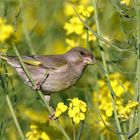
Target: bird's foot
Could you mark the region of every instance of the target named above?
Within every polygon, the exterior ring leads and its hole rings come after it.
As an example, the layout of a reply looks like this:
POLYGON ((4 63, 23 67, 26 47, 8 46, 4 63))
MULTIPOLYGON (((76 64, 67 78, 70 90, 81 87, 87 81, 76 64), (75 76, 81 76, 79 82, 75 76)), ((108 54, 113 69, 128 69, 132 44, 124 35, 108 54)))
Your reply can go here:
POLYGON ((53 113, 49 115, 49 119, 52 120, 57 120, 57 116, 56 118, 54 111, 53 113))
POLYGON ((40 90, 42 86, 45 82, 47 79, 49 75, 49 74, 45 75, 40 81, 36 82, 37 83, 33 86, 33 90, 40 90))
POLYGON ((41 82, 37 82, 33 87, 33 90, 40 90, 42 85, 41 82))

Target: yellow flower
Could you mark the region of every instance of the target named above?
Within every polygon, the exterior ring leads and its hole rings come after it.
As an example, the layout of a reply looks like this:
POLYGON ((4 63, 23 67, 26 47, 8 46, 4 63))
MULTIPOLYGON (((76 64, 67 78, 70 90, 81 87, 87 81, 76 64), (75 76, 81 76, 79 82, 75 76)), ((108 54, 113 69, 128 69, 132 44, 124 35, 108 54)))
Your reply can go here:
POLYGON ((73 118, 74 117, 76 113, 75 114, 75 110, 69 109, 68 114, 70 118, 73 118))
POLYGON ((126 105, 125 107, 119 108, 119 112, 118 116, 124 120, 127 120, 129 117, 132 111, 132 109, 137 107, 139 103, 135 101, 131 101, 131 99, 126 105))
POLYGON ((85 17, 90 17, 93 11, 94 10, 92 6, 87 6, 79 5, 79 7, 78 5, 76 9, 78 13, 79 14, 85 17))
POLYGON ((82 13, 85 12, 85 7, 82 5, 79 5, 79 7, 78 5, 76 9, 80 15, 82 13))
POLYGON ((76 124, 80 123, 81 120, 82 122, 85 118, 85 115, 87 111, 87 107, 86 103, 82 101, 77 98, 73 98, 75 99, 68 99, 72 102, 69 103, 68 112, 69 117, 72 118, 73 122, 76 124))
POLYGON ((75 47, 79 45, 78 44, 75 40, 71 39, 68 39, 67 37, 66 42, 68 45, 69 46, 68 49, 69 51, 72 47, 73 48, 75 47), (70 46, 70 49, 69 48, 70 46))
POLYGON ((64 28, 67 32, 67 35, 74 33, 78 35, 82 34, 84 30, 84 26, 81 22, 78 17, 72 17, 69 22, 65 23, 64 28))
MULTIPOLYGON (((74 47, 79 46, 80 43, 81 45, 81 39, 83 43, 84 42, 85 42, 87 38, 87 36, 86 29, 84 25, 79 19, 76 15, 74 9, 73 10, 73 5, 70 3, 66 3, 65 6, 65 11, 64 9, 65 14, 69 17, 69 21, 64 24, 64 29, 66 30, 66 34, 67 36, 72 34, 73 40, 72 38, 70 39, 66 39, 66 43, 68 44, 68 49, 70 49, 74 47)), ((94 6, 79 5, 75 7, 76 10, 79 15, 83 20, 87 20, 88 17, 89 19, 92 15, 94 10, 93 7, 94 6)), ((89 35, 88 38, 89 41, 95 41, 96 39, 96 38, 93 34, 89 32, 88 35, 89 35)), ((96 25, 92 26, 92 28, 96 27, 94 26, 96 25)), ((81 0, 80 3, 82 3, 81 0)))
POLYGON ((43 131, 40 136, 41 139, 44 140, 50 140, 49 136, 43 131))
MULTIPOLYGON (((93 12, 94 11, 93 6, 89 6, 80 5, 76 6, 76 10, 80 16, 89 17, 90 17, 93 12)), ((73 8, 73 5, 69 3, 66 3, 64 8, 64 12, 66 16, 75 16, 75 12, 73 8)))
POLYGON ((68 99, 70 102, 68 108, 66 105, 65 106, 63 102, 61 102, 57 105, 55 113, 55 116, 58 117, 68 109, 68 116, 72 119, 75 124, 78 124, 79 122, 84 120, 85 119, 85 115, 87 111, 87 107, 86 103, 81 100, 77 99, 79 98, 74 98, 72 99, 68 99))
POLYGON ((76 124, 80 123, 81 120, 82 122, 85 118, 85 114, 83 113, 77 113, 73 118, 73 122, 76 124))
POLYGON ((55 115, 57 117, 58 117, 67 110, 67 106, 63 104, 65 103, 61 102, 59 103, 58 104, 56 108, 55 115))
POLYGON ((74 117, 73 120, 74 123, 77 124, 80 122, 80 119, 78 115, 74 117))
POLYGON ((31 130, 26 133, 26 136, 27 140, 51 140, 45 131, 43 131, 39 130, 38 126, 35 125, 31 125, 30 128, 31 130))
POLYGON ((113 108, 112 107, 108 109, 105 111, 107 117, 111 117, 113 114, 113 108))
POLYGON ((5 25, 5 21, 1 18, 0 19, 0 42, 3 42, 10 38, 13 33, 14 33, 14 29, 12 25, 6 24, 5 25))
POLYGON ((71 100, 71 104, 75 107, 75 106, 79 106, 80 104, 80 100, 77 98, 75 98, 71 100))
POLYGON ((88 12, 91 13, 94 11, 93 6, 88 6, 87 9, 88 12))
MULTIPOLYGON (((70 19, 70 21, 65 23, 64 28, 67 32, 67 35, 74 33, 78 35, 81 35, 84 31, 84 27, 83 23, 79 20, 79 18, 75 16, 75 13, 73 9, 72 10, 72 6, 70 6, 70 4, 67 5, 68 9, 67 8, 66 12, 68 16, 72 16, 70 19)), ((76 9, 79 15, 83 17, 81 18, 84 18, 85 21, 87 17, 90 17, 93 12, 93 7, 91 6, 86 6, 88 7, 81 5, 80 5, 76 7, 76 9)), ((90 38, 91 41, 92 39, 95 40, 95 37, 91 37, 90 38)), ((83 38, 85 38, 85 35, 83 35, 83 38)), ((91 36, 91 32, 90 35, 91 36)))
POLYGON ((76 13, 75 12, 73 9, 73 5, 69 3, 66 3, 64 6, 64 14, 67 16, 72 16, 76 13))
POLYGON ((130 100, 127 105, 126 108, 130 108, 131 109, 138 106, 139 103, 135 101, 132 101, 130 100))
POLYGON ((98 83, 99 87, 101 87, 105 86, 105 81, 101 80, 99 80, 98 83))
MULTIPOLYGON (((88 32, 88 41, 95 41, 97 39, 96 36, 95 36, 90 32, 88 32)), ((82 34, 82 39, 86 40, 87 38, 87 34, 85 30, 85 33, 82 34)))
MULTIPOLYGON (((134 90, 130 81, 126 80, 122 75, 118 73, 114 73, 109 75, 111 85, 114 91, 116 96, 115 99, 115 103, 118 115, 121 120, 127 120, 130 116, 132 109, 137 107, 138 103, 130 100, 127 101, 126 98, 123 98, 127 95, 125 94, 129 94, 133 95, 134 91, 134 90)), ((98 83, 98 90, 93 92, 93 99, 94 105, 98 105, 97 106, 100 110, 101 114, 104 116, 104 120, 109 121, 109 117, 110 119, 113 115, 113 109, 110 92, 106 84, 105 80, 100 80, 96 83, 98 83)))
POLYGON ((132 0, 121 0, 121 4, 126 4, 124 5, 129 6, 131 1, 132 0))

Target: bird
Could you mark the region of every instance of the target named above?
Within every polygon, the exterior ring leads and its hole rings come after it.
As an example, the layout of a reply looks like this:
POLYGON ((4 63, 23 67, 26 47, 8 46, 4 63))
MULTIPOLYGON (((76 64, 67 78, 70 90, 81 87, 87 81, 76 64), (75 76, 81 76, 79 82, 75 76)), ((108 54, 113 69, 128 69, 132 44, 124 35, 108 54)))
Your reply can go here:
POLYGON ((25 56, 21 56, 22 59, 26 68, 30 74, 35 84, 34 87, 32 84, 30 80, 27 76, 22 66, 21 65, 17 56, 6 56, 0 55, 0 59, 4 60, 16 70, 19 76, 23 79, 26 84, 36 90, 41 90, 43 94, 44 94, 47 101, 51 100, 50 99, 50 96, 54 93, 61 92, 59 91, 65 90, 73 86, 80 78, 84 72, 85 68, 89 65, 95 64, 96 63, 94 55, 88 50, 84 48, 80 47, 75 47, 63 54, 53 55, 39 55, 25 56))

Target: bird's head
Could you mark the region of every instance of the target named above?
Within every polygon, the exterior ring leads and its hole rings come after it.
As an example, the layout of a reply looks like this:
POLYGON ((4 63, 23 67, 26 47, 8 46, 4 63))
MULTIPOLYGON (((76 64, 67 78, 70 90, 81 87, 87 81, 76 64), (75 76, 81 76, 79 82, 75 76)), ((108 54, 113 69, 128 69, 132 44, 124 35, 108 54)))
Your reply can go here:
POLYGON ((66 57, 67 61, 73 64, 77 64, 75 65, 82 64, 84 66, 91 64, 95 64, 95 58, 91 52, 86 49, 80 47, 76 47, 72 49, 66 53, 66 57))

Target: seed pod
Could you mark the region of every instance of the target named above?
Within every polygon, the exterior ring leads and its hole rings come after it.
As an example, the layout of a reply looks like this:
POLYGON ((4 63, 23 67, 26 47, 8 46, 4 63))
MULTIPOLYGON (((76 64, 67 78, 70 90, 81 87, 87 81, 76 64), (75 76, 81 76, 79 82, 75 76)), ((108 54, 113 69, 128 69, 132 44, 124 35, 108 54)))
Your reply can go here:
POLYGON ((128 133, 128 139, 132 138, 139 130, 138 126, 137 128, 136 128, 132 130, 128 133))

